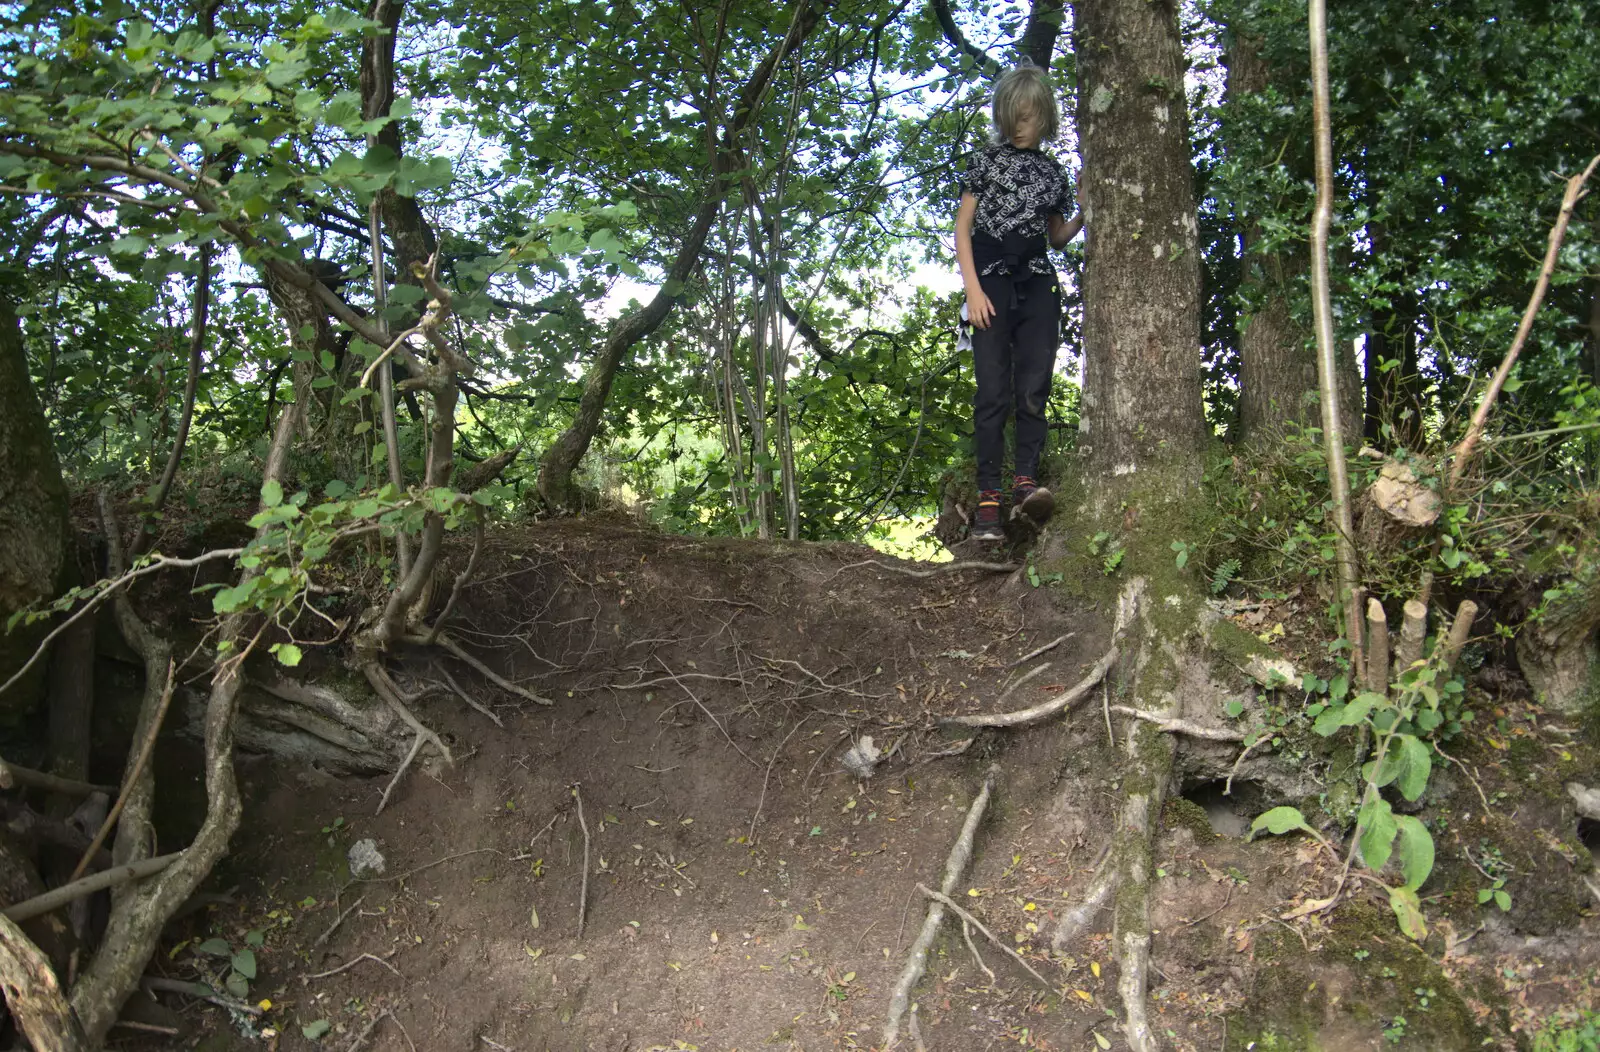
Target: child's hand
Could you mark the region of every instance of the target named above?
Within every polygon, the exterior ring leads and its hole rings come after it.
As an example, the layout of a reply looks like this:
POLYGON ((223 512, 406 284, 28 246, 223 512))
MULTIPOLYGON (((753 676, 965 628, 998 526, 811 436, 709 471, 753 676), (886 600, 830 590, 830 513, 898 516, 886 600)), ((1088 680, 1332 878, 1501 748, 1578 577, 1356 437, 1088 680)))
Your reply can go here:
POLYGON ((995 311, 990 300, 980 287, 976 287, 967 289, 966 294, 969 321, 974 327, 981 330, 987 329, 994 316, 995 311))

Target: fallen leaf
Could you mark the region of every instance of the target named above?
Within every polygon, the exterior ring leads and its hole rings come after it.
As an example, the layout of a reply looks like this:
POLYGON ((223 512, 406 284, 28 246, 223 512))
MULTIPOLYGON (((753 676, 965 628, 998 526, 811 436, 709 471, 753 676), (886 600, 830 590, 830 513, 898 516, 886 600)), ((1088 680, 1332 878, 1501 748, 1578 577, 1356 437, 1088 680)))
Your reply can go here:
POLYGON ((810 930, 810 926, 804 922, 803 915, 796 914, 793 926, 793 930, 810 930))
POLYGON ((538 948, 534 948, 524 943, 524 950, 531 959, 536 960, 540 958, 544 951, 542 947, 538 948))
POLYGON ((536 907, 530 907, 530 922, 532 928, 537 929, 540 927, 540 919, 536 907))
POLYGON ((1097 1031, 1091 1031, 1099 1048, 1103 1050, 1108 1050, 1112 1047, 1111 1042, 1097 1031))
POLYGON ((1092 1003, 1094 999, 1094 995, 1086 990, 1077 989, 1072 992, 1082 1000, 1086 1002, 1092 1003))

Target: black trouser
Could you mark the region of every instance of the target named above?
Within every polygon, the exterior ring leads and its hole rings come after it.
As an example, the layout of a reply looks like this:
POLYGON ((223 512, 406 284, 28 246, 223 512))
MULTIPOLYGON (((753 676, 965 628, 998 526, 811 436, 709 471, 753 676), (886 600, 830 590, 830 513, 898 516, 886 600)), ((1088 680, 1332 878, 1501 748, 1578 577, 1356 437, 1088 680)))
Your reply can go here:
POLYGON ((979 282, 995 310, 988 329, 973 329, 972 338, 977 389, 974 418, 978 489, 999 490, 1006 420, 1014 408, 1016 419, 1014 473, 1034 477, 1048 431, 1046 409, 1059 339, 1060 293, 1055 276, 1034 274, 1013 282, 1007 277, 982 277, 979 282))

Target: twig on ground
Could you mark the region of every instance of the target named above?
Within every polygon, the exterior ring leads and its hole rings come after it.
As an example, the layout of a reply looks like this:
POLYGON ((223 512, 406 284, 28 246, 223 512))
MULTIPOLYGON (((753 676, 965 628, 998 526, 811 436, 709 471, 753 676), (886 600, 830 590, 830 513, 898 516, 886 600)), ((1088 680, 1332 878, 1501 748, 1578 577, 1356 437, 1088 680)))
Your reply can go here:
POLYGON ((425 741, 423 734, 417 733, 414 738, 412 745, 383 792, 374 814, 380 815, 386 806, 391 794, 405 773, 418 755, 425 741))
POLYGON ((160 1034, 166 1036, 178 1036, 183 1032, 177 1028, 132 1020, 119 1019, 112 1024, 113 1027, 149 1033, 160 1034))
POLYGON ((1224 911, 1231 902, 1232 893, 1238 885, 1230 881, 1224 901, 1218 908, 1203 916, 1174 926, 1173 930, 1183 930, 1208 920, 1224 911))
POLYGON ((341 973, 354 967, 365 960, 371 960, 381 965, 403 980, 404 976, 386 959, 396 951, 393 951, 382 957, 369 953, 363 953, 344 964, 335 968, 322 972, 306 975, 302 981, 307 981, 329 977, 341 973))
POLYGON ((941 759, 950 758, 962 755, 971 748, 978 736, 974 735, 962 740, 953 746, 926 754, 918 760, 916 766, 926 764, 941 759))
POLYGON ((580 784, 575 782, 572 787, 572 794, 576 802, 577 817, 584 837, 583 865, 578 908, 577 938, 581 940, 585 929, 586 915, 587 888, 589 873, 591 840, 584 813, 580 784))
POLYGON ((667 673, 707 716, 738 753, 742 757, 758 769, 762 766, 747 754, 731 736, 723 725, 710 710, 687 685, 684 681, 658 658, 659 662, 667 673))
POLYGON ((514 1052, 509 1047, 492 1040, 482 1035, 478 1035, 478 1040, 498 1052, 514 1052))
POLYGON ((1009 727, 1026 725, 1041 720, 1065 709, 1083 697, 1104 678, 1117 659, 1118 649, 1114 644, 1099 660, 1082 681, 1069 690, 1035 706, 1010 712, 952 717, 941 720, 943 724, 955 724, 973 727, 1009 727))
POLYGON ((972 957, 980 969, 987 977, 991 988, 997 984, 997 978, 993 970, 988 967, 971 938, 971 924, 963 918, 961 927, 963 939, 972 957))
POLYGON ((766 768, 757 806, 753 815, 748 836, 749 846, 753 846, 755 842, 755 830, 760 817, 772 769, 778 758, 787 744, 810 717, 813 713, 807 713, 794 727, 775 750, 766 768))
POLYGON ((128 798, 150 758, 160 729, 174 692, 175 662, 169 658, 167 676, 162 695, 134 762, 125 775, 121 789, 117 798, 90 844, 80 858, 68 879, 68 883, 77 880, 87 869, 121 815, 128 798))
POLYGON ((923 570, 914 570, 889 564, 874 558, 844 565, 823 581, 830 581, 847 570, 869 565, 914 578, 924 579, 967 570, 979 570, 998 573, 1010 573, 1020 568, 1017 564, 979 561, 969 561, 940 564, 933 569, 923 570))
POLYGON ((1076 632, 1068 632, 1013 661, 1006 665, 1007 669, 1015 668, 1028 662, 1055 648, 1055 647, 1068 640, 1075 637, 1076 632))
POLYGON ((348 917, 354 911, 361 906, 365 899, 364 895, 359 897, 354 904, 337 915, 333 923, 313 942, 313 949, 319 948, 325 944, 348 917))
POLYGON ((228 997, 206 983, 188 981, 161 976, 145 975, 140 982, 147 991, 183 994, 234 1011, 257 1017, 262 1017, 266 1013, 258 1005, 228 997))
MULTIPOLYGON (((901 1021, 909 1007, 911 991, 923 975, 927 954, 935 938, 944 914, 944 905, 936 901, 929 904, 924 924, 908 955, 906 962, 892 991, 884 1034, 883 1048, 892 1048, 898 1038, 901 1021)), ((999 771, 998 765, 992 765, 987 772, 982 789, 969 809, 961 831, 947 859, 940 891, 946 895, 952 892, 969 862, 973 851, 977 828, 988 806, 999 771)))
POLYGON ((1025 684, 1042 675, 1052 667, 1052 662, 1044 662, 1019 677, 1006 686, 996 701, 997 706, 1002 705, 1008 698, 1025 684))
POLYGON ((486 853, 501 854, 500 850, 493 848, 480 848, 452 854, 411 869, 392 877, 377 877, 361 878, 350 883, 395 883, 402 882, 419 873, 454 860, 478 854, 486 853))
MULTIPOLYGON (((1054 986, 1029 964, 1024 958, 1005 943, 972 914, 959 905, 947 894, 935 891, 919 883, 918 890, 926 897, 945 906, 965 922, 971 925, 1012 958, 1048 991, 1054 991, 1054 986)), ((994 978, 993 973, 988 972, 992 982, 994 978)))
POLYGON ((384 1019, 391 1016, 390 1010, 385 1009, 370 1020, 367 1024, 355 1037, 347 1047, 346 1052, 357 1052, 360 1048, 372 1035, 384 1019))
POLYGON ((1208 740, 1239 742, 1245 737, 1241 733, 1223 728, 1208 726, 1177 718, 1165 717, 1159 714, 1121 705, 1112 706, 1113 711, 1133 717, 1142 721, 1151 723, 1164 732, 1177 733, 1208 740))
POLYGON ((166 868, 182 856, 181 852, 145 859, 104 870, 51 890, 27 900, 5 908, 3 912, 6 917, 17 923, 48 913, 64 905, 97 891, 150 876, 166 868))

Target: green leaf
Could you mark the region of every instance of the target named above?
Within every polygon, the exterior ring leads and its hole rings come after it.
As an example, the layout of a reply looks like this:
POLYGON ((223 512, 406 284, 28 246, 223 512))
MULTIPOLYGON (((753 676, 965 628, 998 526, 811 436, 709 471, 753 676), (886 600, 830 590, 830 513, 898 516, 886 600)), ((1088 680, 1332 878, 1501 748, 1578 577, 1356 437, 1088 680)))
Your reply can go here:
POLYGON ((315 1041, 320 1039, 331 1030, 331 1023, 325 1019, 320 1019, 302 1026, 302 1034, 306 1039, 315 1041))
POLYGON ((1495 902, 1502 912, 1508 912, 1511 906, 1511 898, 1509 894, 1503 890, 1494 890, 1493 897, 1495 902))
POLYGON ((247 999, 249 992, 249 980, 241 973, 235 970, 229 973, 224 984, 229 993, 241 1000, 247 999))
POLYGON ((282 487, 277 480, 270 479, 263 483, 260 492, 261 503, 264 507, 273 508, 281 504, 283 497, 282 487))
POLYGON ((1242 714, 1244 710, 1244 705, 1242 701, 1236 698, 1232 698, 1226 702, 1224 708, 1226 715, 1232 718, 1236 718, 1242 714))
POLYGON ((1389 860, 1398 828, 1391 806, 1380 796, 1374 795, 1369 803, 1362 808, 1362 831, 1359 843, 1362 859, 1369 869, 1375 873, 1380 872, 1389 860))
POLYGON ((1435 858, 1435 847, 1431 835, 1424 824, 1414 816, 1402 815, 1395 818, 1398 828, 1398 854, 1406 886, 1414 890, 1420 888, 1431 873, 1435 858))
POLYGON ((1420 941, 1426 937, 1427 931, 1426 923, 1421 910, 1420 901, 1415 890, 1408 887, 1389 888, 1390 904, 1395 914, 1402 932, 1415 941, 1420 941))
POLYGON ((195 947, 197 952, 218 957, 230 957, 232 953, 232 948, 228 942, 220 937, 216 937, 203 941, 195 947))
POLYGON ((1414 802, 1419 799, 1426 787, 1431 770, 1431 750, 1429 746, 1413 735, 1399 735, 1399 758, 1398 787, 1405 800, 1414 802))
POLYGON ((250 949, 244 949, 233 955, 231 961, 233 969, 248 979, 255 980, 257 973, 257 961, 254 951, 250 949))
POLYGON ((1298 809, 1291 806, 1281 806, 1272 809, 1257 817, 1252 824, 1248 839, 1252 839, 1264 829, 1271 834, 1280 835, 1293 830, 1298 830, 1315 835, 1312 828, 1298 809))
POLYGON ((1382 700, 1377 694, 1363 693, 1347 704, 1331 706, 1320 714, 1314 722, 1313 729, 1318 735, 1326 737, 1331 735, 1341 728, 1356 725, 1368 716, 1375 705, 1382 700))
POLYGON ((289 667, 297 666, 302 661, 303 653, 299 647, 291 643, 276 644, 270 649, 280 664, 289 667))

